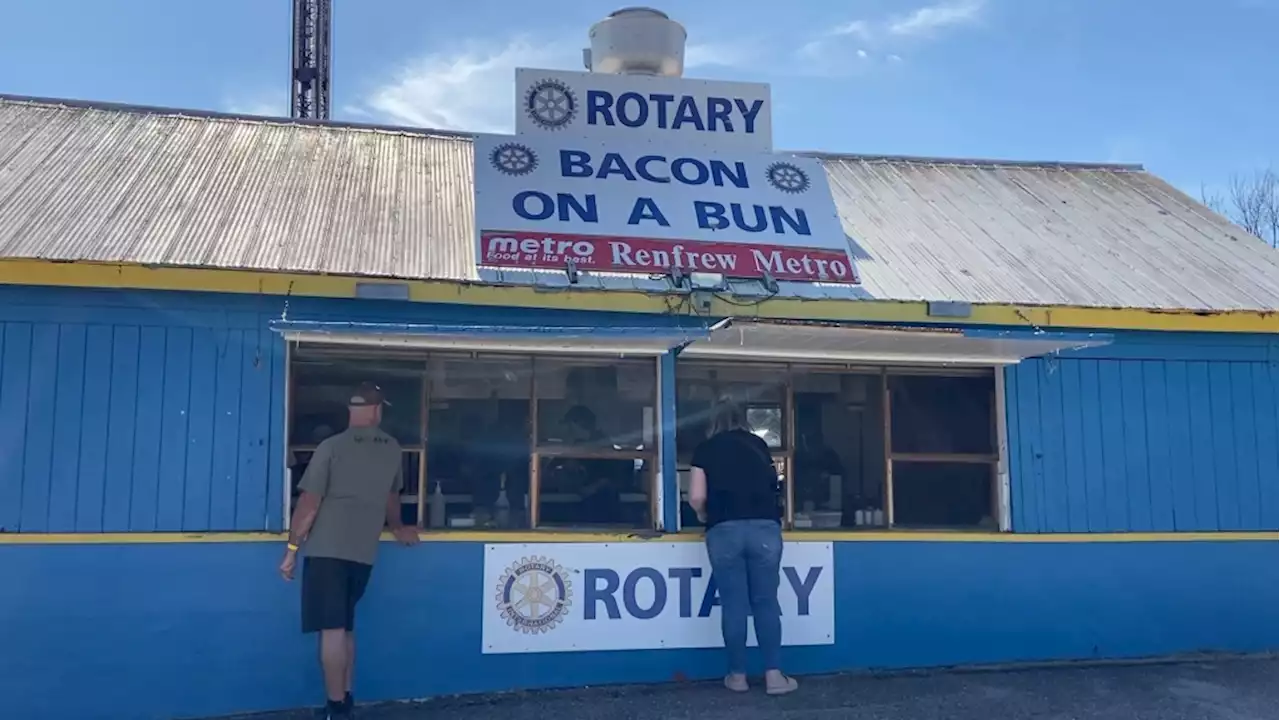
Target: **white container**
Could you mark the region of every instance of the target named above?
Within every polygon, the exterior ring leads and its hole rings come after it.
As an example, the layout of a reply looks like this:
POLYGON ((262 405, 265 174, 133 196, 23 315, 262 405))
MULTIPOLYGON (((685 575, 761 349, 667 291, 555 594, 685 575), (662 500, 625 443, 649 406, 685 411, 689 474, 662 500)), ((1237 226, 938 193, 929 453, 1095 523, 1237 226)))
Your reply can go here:
POLYGON ((445 526, 446 522, 446 518, 445 497, 443 493, 441 483, 437 482, 432 494, 430 502, 430 512, 429 525, 433 528, 441 528, 445 526))
POLYGON ((630 7, 613 12, 605 19, 594 24, 589 31, 591 47, 584 51, 584 64, 591 72, 614 74, 634 74, 682 77, 687 33, 684 27, 661 11, 643 7, 630 7))
POLYGON ((500 479, 501 484, 499 493, 494 505, 494 517, 496 525, 500 528, 508 528, 510 524, 510 505, 505 485, 506 483, 506 477, 504 473, 500 479))

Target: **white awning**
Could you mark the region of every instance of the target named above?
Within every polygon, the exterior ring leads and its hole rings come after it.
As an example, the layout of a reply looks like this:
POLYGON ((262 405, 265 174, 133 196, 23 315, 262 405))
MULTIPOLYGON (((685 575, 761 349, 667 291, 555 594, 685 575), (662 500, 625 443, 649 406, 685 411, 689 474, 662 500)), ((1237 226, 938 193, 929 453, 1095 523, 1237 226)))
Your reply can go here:
POLYGON ((1046 355, 1061 351, 1109 344, 1111 337, 1097 334, 1066 334, 1028 330, 952 330, 804 325, 735 320, 713 330, 709 338, 693 341, 682 352, 682 357, 702 359, 734 359, 785 362, 992 366, 1014 364, 1026 358, 1046 355))
POLYGON ((340 323, 304 321, 273 321, 270 326, 288 341, 320 345, 473 352, 499 352, 529 354, 659 356, 693 339, 707 337, 707 330, 669 327, 610 327, 504 326, 445 324, 340 323))

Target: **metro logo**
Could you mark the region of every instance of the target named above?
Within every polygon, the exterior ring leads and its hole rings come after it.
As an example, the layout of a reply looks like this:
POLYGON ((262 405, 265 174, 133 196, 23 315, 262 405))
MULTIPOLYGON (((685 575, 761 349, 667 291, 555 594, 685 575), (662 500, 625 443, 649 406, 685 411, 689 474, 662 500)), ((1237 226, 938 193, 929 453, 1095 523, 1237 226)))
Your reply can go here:
POLYGON ((547 255, 559 255, 566 256, 571 253, 582 258, 589 257, 595 250, 594 244, 581 240, 530 237, 520 238, 499 235, 494 235, 487 240, 486 255, 512 254, 547 255))

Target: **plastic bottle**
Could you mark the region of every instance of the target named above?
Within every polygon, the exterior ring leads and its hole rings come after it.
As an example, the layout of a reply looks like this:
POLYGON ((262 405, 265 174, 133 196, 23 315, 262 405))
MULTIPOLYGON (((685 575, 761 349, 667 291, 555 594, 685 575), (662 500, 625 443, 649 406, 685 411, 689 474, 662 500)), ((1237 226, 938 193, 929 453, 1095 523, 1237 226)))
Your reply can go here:
POLYGON ((445 526, 446 518, 445 498, 442 489, 441 483, 437 481, 431 497, 430 506, 430 516, 429 523, 431 528, 441 528, 445 526))
POLYGON ((506 488, 506 475, 502 474, 500 480, 500 490, 497 498, 494 504, 494 512, 496 525, 500 528, 508 528, 510 521, 510 505, 506 488))

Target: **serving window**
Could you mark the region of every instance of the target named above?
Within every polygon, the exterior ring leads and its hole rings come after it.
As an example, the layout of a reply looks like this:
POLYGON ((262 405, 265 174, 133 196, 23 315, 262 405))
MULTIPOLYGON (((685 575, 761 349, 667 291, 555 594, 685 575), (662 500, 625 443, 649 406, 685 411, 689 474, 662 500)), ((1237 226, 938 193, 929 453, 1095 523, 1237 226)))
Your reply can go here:
POLYGON ((682 362, 677 364, 676 383, 677 415, 677 460, 678 480, 681 497, 681 525, 686 528, 700 524, 687 502, 691 460, 697 445, 708 437, 715 403, 722 398, 729 398, 743 407, 749 430, 765 441, 769 448, 783 489, 788 490, 790 485, 786 483, 787 469, 791 465, 793 441, 791 432, 790 391, 787 366, 781 365, 682 362))
POLYGON ((750 429, 769 443, 780 478, 785 522, 790 529, 881 528, 996 528, 999 514, 995 379, 993 369, 949 369, 807 365, 719 364, 688 362, 677 367, 678 449, 683 527, 698 524, 687 502, 689 461, 697 444, 706 438, 711 404, 717 397, 730 396, 746 407, 750 429))
POLYGON ((363 381, 378 382, 391 405, 384 410, 383 429, 400 441, 404 451, 406 487, 402 499, 404 520, 432 529, 515 529, 539 527, 644 529, 654 527, 658 453, 657 359, 552 357, 493 353, 456 353, 295 344, 291 345, 288 433, 294 492, 315 445, 346 427, 346 399, 354 386, 363 381))

